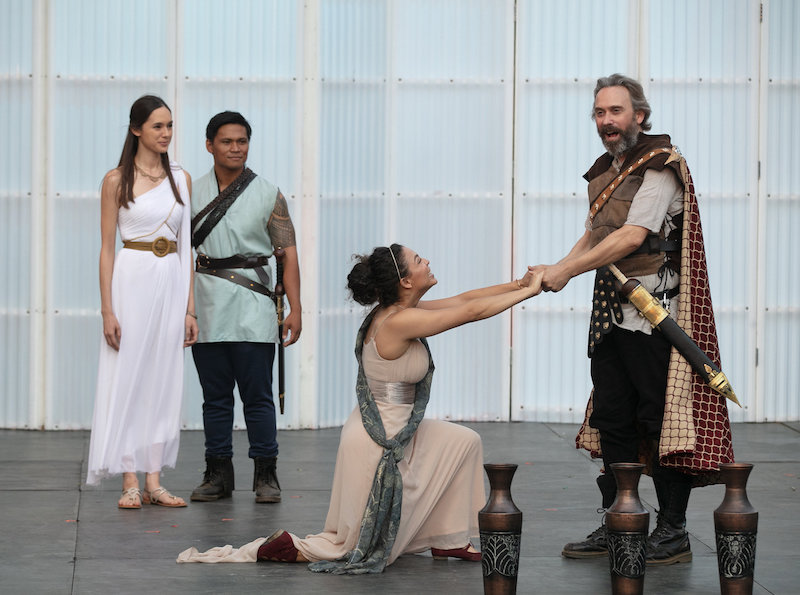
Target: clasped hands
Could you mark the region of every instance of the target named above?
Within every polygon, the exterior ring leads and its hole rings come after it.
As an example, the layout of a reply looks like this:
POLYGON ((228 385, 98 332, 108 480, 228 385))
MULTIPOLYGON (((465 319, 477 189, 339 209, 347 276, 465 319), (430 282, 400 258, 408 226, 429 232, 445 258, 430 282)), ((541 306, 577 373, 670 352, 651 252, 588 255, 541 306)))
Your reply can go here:
POLYGON ((525 289, 531 294, 527 297, 532 297, 538 295, 542 290, 542 276, 541 272, 535 271, 532 267, 528 267, 528 269, 523 277, 516 281, 521 289, 525 289))
POLYGON ((528 272, 531 273, 541 275, 541 287, 543 291, 550 292, 557 292, 565 287, 573 275, 566 264, 561 262, 550 265, 541 264, 528 267, 528 272))

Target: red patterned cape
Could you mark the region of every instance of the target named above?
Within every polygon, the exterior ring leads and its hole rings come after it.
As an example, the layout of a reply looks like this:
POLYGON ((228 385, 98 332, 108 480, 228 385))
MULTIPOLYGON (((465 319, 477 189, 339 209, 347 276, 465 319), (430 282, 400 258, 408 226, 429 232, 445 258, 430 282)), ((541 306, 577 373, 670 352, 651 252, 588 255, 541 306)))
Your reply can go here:
MULTIPOLYGON (((664 416, 659 447, 660 464, 700 476, 698 484, 715 482, 720 463, 734 462, 729 419, 725 397, 711 389, 691 368, 688 362, 673 348, 670 358, 664 416)), ((680 299, 676 321, 717 366, 721 365, 714 316, 710 294, 701 222, 692 179, 684 159, 673 146, 673 153, 667 161, 681 177, 684 188, 684 208, 680 276, 680 299)), ((590 396, 584 421, 576 438, 576 448, 583 448, 591 452, 592 457, 601 457, 599 432, 587 424, 593 408, 590 396)))

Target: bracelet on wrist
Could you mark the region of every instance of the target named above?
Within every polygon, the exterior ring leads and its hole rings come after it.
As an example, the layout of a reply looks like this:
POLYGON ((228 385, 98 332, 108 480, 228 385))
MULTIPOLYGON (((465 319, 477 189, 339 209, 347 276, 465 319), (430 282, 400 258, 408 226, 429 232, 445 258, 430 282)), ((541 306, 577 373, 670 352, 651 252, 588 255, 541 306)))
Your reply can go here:
POLYGON ((186 315, 189 316, 190 316, 196 320, 198 319, 197 315, 195 313, 187 312, 186 315))
POLYGON ((516 279, 516 283, 517 283, 519 289, 522 289, 522 286, 519 279, 516 279))

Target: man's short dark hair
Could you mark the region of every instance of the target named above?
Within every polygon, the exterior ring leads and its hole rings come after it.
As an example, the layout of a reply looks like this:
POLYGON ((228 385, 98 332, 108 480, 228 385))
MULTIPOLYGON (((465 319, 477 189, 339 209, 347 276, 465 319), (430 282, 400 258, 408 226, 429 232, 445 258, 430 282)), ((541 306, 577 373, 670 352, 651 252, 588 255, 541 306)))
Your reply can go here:
POLYGON ((213 116, 209 122, 206 129, 206 137, 208 141, 213 142, 220 127, 229 124, 238 124, 243 126, 246 130, 248 141, 251 136, 251 127, 248 121, 239 112, 229 111, 224 111, 213 116))

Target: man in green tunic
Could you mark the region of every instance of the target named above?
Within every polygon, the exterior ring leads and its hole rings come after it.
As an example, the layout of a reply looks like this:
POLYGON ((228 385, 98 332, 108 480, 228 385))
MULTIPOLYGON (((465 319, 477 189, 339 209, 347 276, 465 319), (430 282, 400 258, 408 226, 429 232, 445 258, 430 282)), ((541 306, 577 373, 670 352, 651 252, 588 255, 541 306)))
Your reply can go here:
POLYGON ((281 496, 276 470, 278 450, 275 409, 272 392, 272 370, 276 343, 279 339, 275 302, 270 298, 272 281, 268 259, 277 247, 285 250, 283 283, 291 312, 285 318, 281 340, 286 347, 298 340, 301 330, 300 278, 294 230, 285 199, 278 188, 246 167, 252 127, 240 113, 227 111, 214 116, 206 128, 206 147, 214 160, 213 169, 194 183, 192 210, 193 245, 199 254, 195 279, 195 299, 200 332, 198 342, 193 348, 193 355, 203 393, 206 469, 203 481, 191 494, 192 501, 210 501, 231 496, 234 485, 232 434, 234 410, 233 386, 237 384, 242 403, 249 441, 249 456, 255 463, 253 488, 257 502, 280 502, 281 496))

